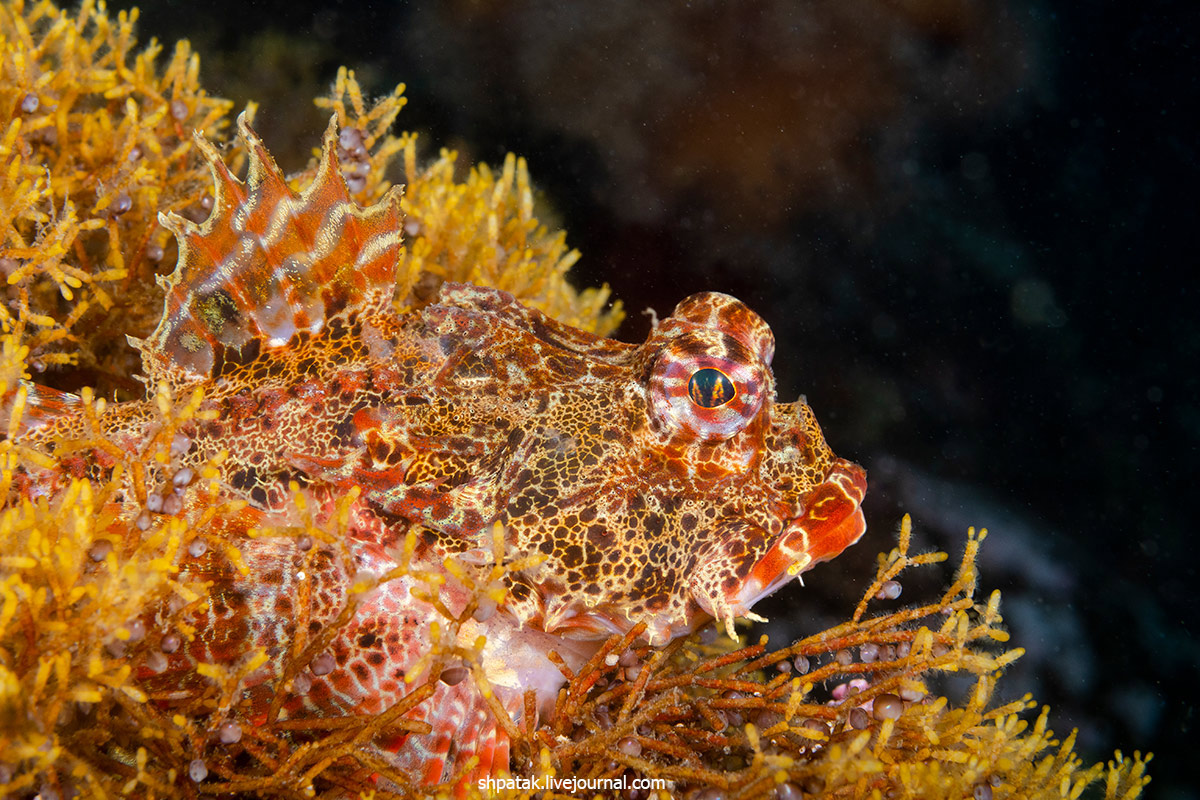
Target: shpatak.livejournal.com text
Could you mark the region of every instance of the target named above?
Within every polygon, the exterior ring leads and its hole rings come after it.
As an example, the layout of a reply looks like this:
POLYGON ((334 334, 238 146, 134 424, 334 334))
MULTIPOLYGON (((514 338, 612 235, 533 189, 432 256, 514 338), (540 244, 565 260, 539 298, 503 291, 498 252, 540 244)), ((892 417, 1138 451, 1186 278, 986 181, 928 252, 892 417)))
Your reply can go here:
POLYGON ((565 793, 619 792, 628 789, 667 790, 667 780, 660 778, 628 777, 623 775, 615 778, 585 778, 546 776, 532 777, 521 777, 485 778, 477 780, 479 789, 487 794, 503 790, 528 791, 551 791, 565 793))

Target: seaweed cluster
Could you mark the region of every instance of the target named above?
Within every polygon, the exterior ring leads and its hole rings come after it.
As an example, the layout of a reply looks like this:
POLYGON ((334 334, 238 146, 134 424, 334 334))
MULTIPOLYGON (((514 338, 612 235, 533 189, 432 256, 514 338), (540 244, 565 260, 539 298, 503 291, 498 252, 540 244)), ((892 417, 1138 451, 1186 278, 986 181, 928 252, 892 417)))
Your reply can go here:
POLYGON ((128 377, 138 371, 137 355, 125 345, 125 334, 150 330, 159 312, 161 297, 153 277, 169 268, 174 241, 156 222, 160 210, 203 219, 209 172, 192 143, 192 129, 220 137, 232 104, 209 96, 198 83, 199 60, 185 41, 177 44, 165 68, 154 65, 162 49, 156 41, 135 54, 135 11, 110 17, 102 4, 87 0, 71 15, 47 1, 0 4, 0 168, 4 176, 0 202, 0 271, 7 283, 0 319, 8 329, 22 324, 31 367, 39 373, 51 367, 73 366, 77 383, 135 390, 128 377))
MULTIPOLYGON (((144 336, 155 323, 162 295, 155 277, 172 271, 176 247, 156 215, 167 209, 198 219, 209 213, 210 186, 190 130, 222 142, 231 105, 199 88, 197 57, 181 42, 165 69, 155 67, 156 43, 134 55, 133 12, 110 19, 101 3, 86 1, 71 15, 46 2, 9 1, 0 7, 0 266, 8 285, 0 310, 0 393, 6 437, 0 443, 0 793, 10 797, 262 795, 293 797, 409 796, 457 788, 421 789, 365 744, 429 727, 413 715, 433 690, 424 684, 383 714, 280 720, 280 703, 339 626, 293 642, 285 670, 253 690, 270 698, 265 715, 250 715, 244 694, 266 654, 249 652, 232 669, 208 663, 163 685, 173 652, 203 632, 186 623, 212 604, 227 575, 249 571, 241 550, 250 538, 295 542, 308 556, 343 558, 348 497, 320 522, 306 493, 292 486, 292 525, 262 530, 245 523, 244 504, 221 499, 216 460, 191 471, 179 468, 178 428, 203 412, 200 392, 181 397, 155 386, 158 433, 141 452, 125 452, 103 436, 95 422, 109 392, 139 392, 139 363, 123 335, 144 336), (56 464, 13 441, 26 413, 31 372, 79 391, 87 436, 58 444, 59 458, 81 449, 105 452, 113 467, 109 481, 63 480, 61 490, 35 499, 22 492, 22 474, 56 464), (168 480, 187 498, 188 514, 123 516, 113 498, 128 485, 146 499, 152 484, 168 480)), ((909 555, 907 520, 896 549, 880 559, 878 573, 845 624, 774 651, 763 641, 744 648, 709 631, 656 650, 637 643, 638 629, 609 641, 581 671, 570 672, 554 711, 535 725, 532 707, 520 725, 495 708, 513 744, 512 773, 527 778, 665 779, 672 795, 688 797, 1074 797, 1099 782, 1106 798, 1134 798, 1148 780, 1141 755, 1085 768, 1073 752, 1074 737, 1054 740, 1044 710, 1030 723, 1031 700, 995 703, 996 682, 1020 650, 1006 650, 998 594, 977 602, 975 556, 984 534, 970 536, 954 583, 935 601, 874 615, 874 605, 896 599, 902 570, 942 560, 942 554, 909 555), (970 675, 974 686, 960 701, 936 682, 941 674, 970 675)), ((512 156, 498 172, 479 165, 460 177, 451 151, 419 165, 415 136, 387 133, 403 104, 402 87, 368 107, 352 73, 342 70, 329 96, 316 102, 339 118, 339 158, 349 187, 364 203, 382 196, 395 169, 406 186, 406 268, 421 279, 399 305, 421 301, 443 278, 496 285, 578 327, 606 334, 621 320, 603 288, 576 292, 564 279, 577 254, 536 220, 528 169, 512 156)), ((456 628, 477 609, 504 602, 500 573, 522 565, 483 567, 451 561, 445 569, 476 598, 458 615, 437 604, 442 577, 407 572, 441 613, 428 673, 487 683, 476 649, 456 644, 456 628)), ((357 597, 398 574, 362 579, 341 615, 349 620, 357 597)), ((228 158, 236 165, 243 155, 230 143, 228 158)))

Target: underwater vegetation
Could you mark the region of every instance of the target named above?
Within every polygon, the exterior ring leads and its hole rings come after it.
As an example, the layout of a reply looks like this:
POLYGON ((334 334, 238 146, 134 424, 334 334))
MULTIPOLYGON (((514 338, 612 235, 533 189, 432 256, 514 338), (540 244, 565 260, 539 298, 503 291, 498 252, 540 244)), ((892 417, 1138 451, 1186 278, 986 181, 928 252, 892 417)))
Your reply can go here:
MULTIPOLYGON (((230 103, 208 96, 199 85, 197 57, 181 42, 166 66, 156 66, 157 44, 136 51, 133 13, 109 17, 102 3, 84 2, 76 12, 18 0, 0 5, 0 269, 8 285, 0 309, 0 390, 5 438, 0 446, 0 793, 11 797, 404 796, 453 792, 455 784, 423 788, 365 745, 377 739, 428 729, 409 715, 434 693, 431 680, 379 714, 281 718, 283 698, 354 610, 355 601, 314 639, 296 636, 284 671, 254 689, 268 699, 266 715, 247 716, 246 685, 267 657, 251 652, 234 667, 203 663, 171 688, 155 682, 180 647, 205 634, 187 621, 213 604, 213 574, 250 572, 242 553, 252 541, 276 538, 323 543, 341 560, 352 494, 325 520, 300 485, 290 487, 296 524, 280 530, 241 525, 245 503, 226 499, 219 484, 221 455, 185 474, 179 465, 179 430, 207 414, 201 393, 150 385, 157 433, 139 453, 119 447, 94 424, 110 397, 140 396, 141 358, 125 337, 147 338, 162 312, 164 276, 173 271, 178 246, 157 215, 168 210, 198 222, 213 208, 212 182, 191 130, 227 145, 226 160, 236 169, 247 157, 228 139, 230 103), (35 498, 22 491, 22 476, 58 464, 15 439, 37 412, 22 381, 30 379, 78 392, 87 434, 54 449, 60 459, 87 448, 107 454, 111 471, 105 480, 64 479, 59 490, 35 498), (127 514, 112 500, 129 484, 145 498, 155 477, 171 475, 189 491, 188 515, 127 514), (216 566, 211 574, 181 568, 186 560, 204 558, 216 566)), ((1074 735, 1056 738, 1032 699, 998 702, 996 688, 1020 649, 1008 649, 998 593, 979 597, 975 557, 986 536, 969 532, 956 573, 941 596, 898 604, 902 572, 942 562, 943 553, 909 553, 910 523, 904 520, 896 548, 883 556, 845 623, 778 649, 761 640, 745 647, 710 630, 655 648, 638 642, 639 628, 611 639, 578 671, 562 665, 567 682, 552 710, 534 725, 518 724, 497 704, 496 721, 510 736, 512 774, 526 777, 665 778, 674 797, 768 797, 1078 797, 1089 787, 1105 798, 1136 798, 1149 778, 1140 754, 1086 767, 1074 753, 1074 735), (970 691, 942 694, 942 674, 970 676, 970 691)), ((315 102, 338 119, 338 156, 350 191, 363 205, 381 199, 393 181, 405 184, 403 272, 502 288, 569 325, 606 335, 621 321, 604 288, 576 291, 565 279, 578 254, 535 219, 531 181, 524 161, 510 156, 498 171, 480 165, 461 176, 450 151, 421 162, 415 136, 387 133, 403 104, 402 88, 368 106, 351 72, 342 71, 330 95, 315 102)), ((458 575, 473 597, 461 613, 440 606, 427 674, 468 664, 469 679, 486 684, 477 648, 462 647, 453 635, 478 607, 505 601, 496 587, 508 565, 458 575)), ((431 599, 440 593, 440 576, 413 570, 405 574, 431 599)), ((314 177, 315 166, 290 178, 299 189, 314 177)), ((376 586, 366 577, 351 594, 363 596, 376 586)))

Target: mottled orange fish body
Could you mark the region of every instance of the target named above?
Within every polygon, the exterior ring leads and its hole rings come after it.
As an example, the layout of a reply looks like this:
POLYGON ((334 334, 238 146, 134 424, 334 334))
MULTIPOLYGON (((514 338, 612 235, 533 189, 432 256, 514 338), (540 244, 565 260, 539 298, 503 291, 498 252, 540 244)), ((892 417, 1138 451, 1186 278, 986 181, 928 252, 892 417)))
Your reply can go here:
MULTIPOLYGON (((648 643, 659 646, 715 618, 730 631, 761 597, 855 542, 863 534, 864 471, 831 453, 807 404, 777 402, 770 364, 776 344, 767 323, 731 296, 709 292, 687 298, 638 345, 612 341, 566 326, 494 289, 447 282, 431 302, 411 298, 416 276, 396 274, 403 241, 398 189, 366 209, 352 201, 340 171, 332 123, 314 184, 296 194, 243 120, 238 123, 251 157, 245 185, 231 175, 207 141, 196 139, 214 167, 216 202, 210 219, 199 225, 163 218, 180 242, 179 265, 169 281, 162 321, 141 348, 149 386, 204 390, 204 411, 182 426, 169 468, 179 476, 226 452, 218 477, 222 495, 249 503, 230 530, 250 571, 243 576, 215 547, 190 554, 182 567, 214 582, 208 606, 185 621, 201 633, 142 678, 163 697, 186 690, 197 663, 236 665, 260 648, 269 658, 243 685, 250 709, 278 708, 283 716, 382 713, 427 684, 434 693, 404 715, 430 724, 431 732, 381 738, 377 745, 397 765, 430 784, 461 776, 473 757, 471 777, 507 769, 507 738, 480 686, 483 678, 507 714, 520 716, 528 689, 546 706, 564 681, 546 654, 552 649, 577 668, 607 636, 645 623, 648 643), (280 536, 239 539, 248 528, 280 529, 296 523, 293 485, 326 522, 352 496, 345 548, 280 536), (473 678, 465 666, 427 675, 435 625, 445 612, 469 617, 456 634, 464 652, 485 638, 473 678), (486 565, 502 550, 504 603, 470 614, 473 595, 446 564, 486 565), (326 649, 282 686, 294 642, 331 634, 326 649), (413 575, 441 575, 437 609, 413 575), (365 595, 354 594, 365 577, 378 583, 365 595)), ((35 391, 22 441, 53 455, 55 441, 79 437, 83 425, 74 399, 35 391)), ((19 483, 27 495, 52 493, 71 476, 102 480, 112 474, 109 455, 85 450, 19 483)), ((112 406, 97 419, 107 438, 135 451, 156 433, 149 401, 112 406)), ((196 513, 178 479, 176 491, 143 500, 130 488, 115 511, 127 520, 196 513)))

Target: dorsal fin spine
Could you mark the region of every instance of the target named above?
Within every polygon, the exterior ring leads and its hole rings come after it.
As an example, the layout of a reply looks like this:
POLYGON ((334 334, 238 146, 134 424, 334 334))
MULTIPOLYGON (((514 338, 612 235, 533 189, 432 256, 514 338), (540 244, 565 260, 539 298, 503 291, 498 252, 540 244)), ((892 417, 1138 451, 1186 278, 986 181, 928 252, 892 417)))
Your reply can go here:
POLYGON ((213 144, 205 138, 199 131, 195 131, 193 135, 194 141, 201 153, 209 164, 214 181, 214 209, 221 207, 228 208, 245 203, 246 193, 243 186, 231 173, 213 144))
POLYGON ((243 115, 238 121, 238 131, 250 156, 246 184, 239 182, 221 160, 215 147, 197 135, 198 149, 210 162, 214 183, 214 207, 207 220, 197 225, 174 215, 159 218, 180 242, 179 262, 167 285, 163 316, 156 330, 140 347, 154 386, 163 378, 175 383, 207 378, 217 363, 219 348, 241 349, 254 338, 268 347, 284 344, 296 330, 320 331, 329 309, 376 307, 394 292, 397 266, 402 253, 400 191, 394 187, 378 202, 364 209, 356 204, 346 187, 338 161, 336 118, 328 126, 314 180, 302 193, 294 192, 243 115))

